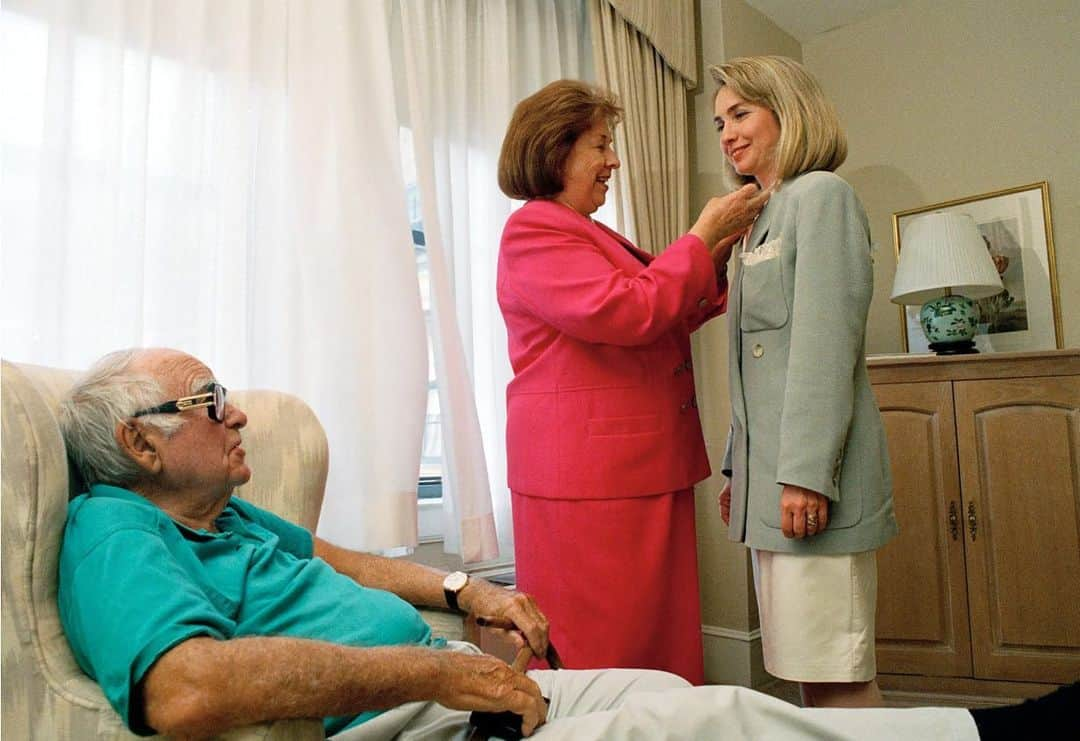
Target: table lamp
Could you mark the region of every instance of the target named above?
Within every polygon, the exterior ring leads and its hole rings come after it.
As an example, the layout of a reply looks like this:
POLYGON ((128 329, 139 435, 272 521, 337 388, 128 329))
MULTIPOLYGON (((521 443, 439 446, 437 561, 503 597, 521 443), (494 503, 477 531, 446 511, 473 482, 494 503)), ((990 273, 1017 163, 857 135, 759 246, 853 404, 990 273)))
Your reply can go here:
POLYGON ((904 305, 921 305, 920 323, 932 350, 939 355, 977 353, 973 340, 979 320, 979 311, 973 300, 995 295, 1004 289, 986 244, 971 216, 967 214, 938 211, 913 220, 904 228, 891 298, 892 302, 904 305))

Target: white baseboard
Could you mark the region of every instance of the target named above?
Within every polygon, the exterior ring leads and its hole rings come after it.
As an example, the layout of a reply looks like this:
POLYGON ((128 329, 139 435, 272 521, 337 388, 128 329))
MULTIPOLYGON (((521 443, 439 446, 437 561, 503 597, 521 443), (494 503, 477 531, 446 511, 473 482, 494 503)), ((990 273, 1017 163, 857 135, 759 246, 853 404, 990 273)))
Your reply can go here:
POLYGON ((702 625, 702 629, 703 635, 750 643, 754 641, 760 641, 761 636, 761 632, 759 628, 748 632, 719 626, 702 625))
POLYGON ((714 684, 727 684, 758 688, 772 679, 765 671, 762 657, 760 629, 745 631, 720 626, 702 625, 706 682, 714 684))

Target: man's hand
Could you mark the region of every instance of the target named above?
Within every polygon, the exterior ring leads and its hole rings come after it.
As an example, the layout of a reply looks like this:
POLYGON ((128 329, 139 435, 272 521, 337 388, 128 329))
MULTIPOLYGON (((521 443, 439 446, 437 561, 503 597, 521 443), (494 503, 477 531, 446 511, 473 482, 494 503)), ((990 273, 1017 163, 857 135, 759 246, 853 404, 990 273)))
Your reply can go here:
POLYGON ((788 538, 802 538, 814 535, 825 530, 828 523, 828 514, 829 500, 821 494, 795 485, 784 485, 781 495, 780 505, 781 525, 784 536, 788 538))
POLYGON ((350 647, 316 640, 281 637, 249 637, 221 640, 200 636, 185 640, 165 652, 148 671, 139 688, 146 723, 157 732, 170 737, 214 737, 228 729, 253 723, 292 718, 322 718, 396 707, 409 702, 434 700, 457 710, 511 711, 523 716, 523 730, 529 733, 546 718, 546 706, 536 683, 498 658, 416 646, 350 647))
POLYGON ((459 595, 459 603, 469 614, 485 617, 504 618, 513 623, 517 630, 508 632, 515 644, 518 648, 526 641, 535 655, 544 657, 548 647, 549 622, 530 595, 500 587, 482 579, 473 577, 459 595))
POLYGON ((523 673, 516 671, 500 659, 486 655, 472 655, 440 650, 440 689, 434 699, 445 707, 460 710, 478 710, 492 712, 511 711, 523 717, 522 732, 527 737, 540 725, 546 721, 547 705, 537 684, 523 673))
POLYGON ((725 525, 730 525, 731 488, 731 484, 729 480, 723 488, 718 498, 718 504, 721 517, 725 525))

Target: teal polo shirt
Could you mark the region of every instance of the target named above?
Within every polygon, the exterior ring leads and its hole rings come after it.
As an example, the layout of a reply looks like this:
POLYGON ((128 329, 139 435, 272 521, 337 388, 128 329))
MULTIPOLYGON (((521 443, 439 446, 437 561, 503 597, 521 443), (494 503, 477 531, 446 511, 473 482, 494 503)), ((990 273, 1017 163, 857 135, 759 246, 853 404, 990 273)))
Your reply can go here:
MULTIPOLYGON (((98 484, 70 502, 60 559, 58 603, 62 624, 80 667, 100 684, 109 701, 132 731, 145 736, 155 732, 147 726, 134 689, 155 661, 174 646, 197 635, 223 639, 251 636, 291 636, 360 647, 432 644, 431 630, 415 609, 392 593, 360 586, 313 555, 313 538, 306 530, 233 496, 215 524, 219 532, 191 529, 172 520, 165 512, 133 491, 98 484)), ((324 723, 328 735, 371 718, 377 711, 354 716, 327 718, 324 723)))

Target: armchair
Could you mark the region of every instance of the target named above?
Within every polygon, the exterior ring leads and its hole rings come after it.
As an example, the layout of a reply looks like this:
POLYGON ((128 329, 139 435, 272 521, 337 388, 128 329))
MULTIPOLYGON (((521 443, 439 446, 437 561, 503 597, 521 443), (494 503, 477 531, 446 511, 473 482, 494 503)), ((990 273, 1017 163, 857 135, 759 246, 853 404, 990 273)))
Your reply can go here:
MULTIPOLYGON (((56 601, 59 549, 69 498, 79 493, 77 476, 69 467, 56 415, 58 402, 77 376, 76 372, 4 361, 2 365, 2 672, 2 735, 14 739, 133 739, 96 684, 77 665, 61 628, 56 601)), ((237 391, 231 396, 249 415, 250 423, 243 433, 254 476, 237 494, 313 531, 320 511, 328 465, 328 449, 325 433, 311 409, 298 398, 274 391, 237 391)), ((323 727, 317 720, 293 720, 251 726, 228 732, 223 738, 247 741, 255 739, 299 741, 323 738, 323 727)))

